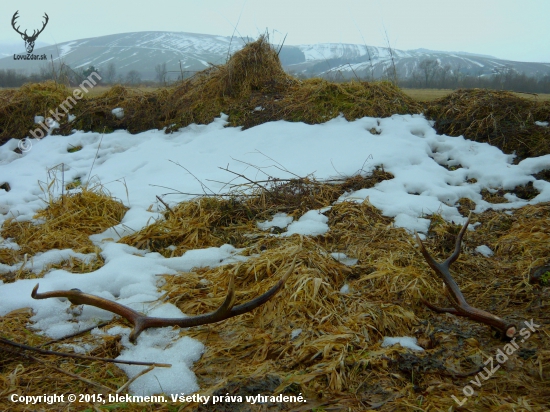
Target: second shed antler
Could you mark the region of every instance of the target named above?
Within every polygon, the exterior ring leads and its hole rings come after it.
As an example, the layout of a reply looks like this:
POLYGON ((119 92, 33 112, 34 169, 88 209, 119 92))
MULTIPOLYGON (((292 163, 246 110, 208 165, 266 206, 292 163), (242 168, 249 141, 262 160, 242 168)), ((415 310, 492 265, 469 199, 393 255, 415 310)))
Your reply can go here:
POLYGON ((210 313, 182 318, 168 318, 148 317, 124 305, 94 295, 83 293, 78 289, 62 290, 38 293, 38 283, 34 288, 31 295, 34 299, 44 299, 52 297, 63 297, 68 299, 72 304, 77 305, 87 304, 115 313, 128 320, 134 327, 129 336, 129 340, 134 343, 142 331, 148 328, 170 326, 189 327, 218 322, 236 316, 249 312, 267 302, 281 289, 294 270, 297 256, 296 254, 290 267, 278 282, 268 291, 252 300, 234 307, 235 294, 233 275, 229 279, 228 292, 224 301, 215 311, 210 313))
POLYGON ((451 256, 441 263, 435 261, 426 249, 418 234, 416 234, 416 239, 422 254, 429 265, 443 281, 447 287, 449 299, 453 308, 441 308, 433 305, 425 300, 423 300, 424 304, 433 310, 440 313, 445 312, 467 317, 488 325, 498 330, 505 338, 513 338, 516 333, 516 326, 507 322, 503 319, 481 309, 470 306, 466 301, 458 285, 450 273, 450 265, 456 261, 460 254, 461 244, 463 236, 469 224, 470 218, 468 218, 458 235, 456 240, 455 249, 451 256))

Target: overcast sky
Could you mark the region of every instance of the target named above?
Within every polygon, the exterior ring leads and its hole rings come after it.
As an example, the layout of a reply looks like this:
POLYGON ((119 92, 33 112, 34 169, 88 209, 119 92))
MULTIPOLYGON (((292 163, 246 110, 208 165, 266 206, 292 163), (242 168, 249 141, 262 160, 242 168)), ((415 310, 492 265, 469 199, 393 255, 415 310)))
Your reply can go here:
POLYGON ((386 36, 392 48, 406 50, 420 48, 447 51, 461 51, 492 55, 499 58, 519 61, 550 62, 550 0, 341 0, 328 2, 319 0, 191 0, 131 1, 96 0, 90 2, 55 0, 29 0, 22 2, 2 1, 0 5, 0 42, 14 43, 22 40, 11 27, 11 17, 19 9, 18 25, 30 32, 41 27, 43 12, 48 13, 50 21, 37 40, 53 44, 79 39, 126 32, 147 31, 177 31, 231 36, 236 26, 236 35, 254 37, 268 29, 275 43, 280 43, 286 33, 286 44, 292 45, 328 42, 364 44, 376 46, 386 46, 386 36))

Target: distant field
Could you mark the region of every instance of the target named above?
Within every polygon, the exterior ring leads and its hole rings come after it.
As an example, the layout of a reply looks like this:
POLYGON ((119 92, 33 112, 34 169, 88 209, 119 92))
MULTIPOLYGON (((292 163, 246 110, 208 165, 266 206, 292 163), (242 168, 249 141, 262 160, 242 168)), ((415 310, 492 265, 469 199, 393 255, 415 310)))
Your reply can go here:
MULTIPOLYGON (((447 95, 453 92, 455 90, 447 89, 413 89, 403 88, 402 91, 414 99, 420 101, 432 101, 438 99, 447 95)), ((517 96, 531 100, 544 101, 550 101, 550 94, 546 94, 542 93, 536 95, 532 94, 522 93, 513 93, 517 96)))
MULTIPOLYGON (((402 91, 417 101, 432 101, 445 96, 455 91, 451 89, 417 89, 403 88, 402 91)), ((550 101, 550 94, 540 93, 536 95, 527 93, 513 93, 520 97, 531 100, 542 101, 550 101)), ((90 90, 86 95, 90 97, 98 96, 109 90, 112 86, 107 86, 99 85, 90 90)), ((140 86, 136 87, 128 86, 124 86, 134 89, 140 90, 144 92, 153 91, 159 88, 158 87, 146 86, 140 86)), ((17 89, 17 88, 0 88, 0 90, 17 89)))
MULTIPOLYGON (((432 101, 445 96, 455 91, 451 89, 404 89, 401 90, 414 99, 420 101, 432 101)), ((513 93, 520 97, 531 100, 546 101, 550 101, 550 94, 539 94, 536 96, 532 94, 520 93, 513 93)), ((88 96, 96 96, 101 94, 110 89, 110 86, 97 86, 89 91, 88 96)), ((157 87, 143 86, 134 88, 146 92, 156 90, 157 87)))
POLYGON ((414 99, 420 101, 431 101, 446 96, 454 91, 450 89, 415 89, 403 88, 402 91, 414 99))
MULTIPOLYGON (((99 85, 101 86, 96 86, 92 89, 90 89, 86 96, 92 97, 100 95, 111 89, 111 86, 107 86, 99 85)), ((160 87, 142 86, 123 86, 132 89, 139 90, 145 92, 150 92, 155 90, 159 88, 160 87)))

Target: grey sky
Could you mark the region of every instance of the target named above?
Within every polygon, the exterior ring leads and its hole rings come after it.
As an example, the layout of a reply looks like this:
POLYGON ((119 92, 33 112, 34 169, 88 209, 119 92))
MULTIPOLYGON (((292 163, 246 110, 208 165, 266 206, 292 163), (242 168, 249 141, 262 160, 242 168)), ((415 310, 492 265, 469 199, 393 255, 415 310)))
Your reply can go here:
POLYGON ((41 27, 42 13, 47 12, 51 21, 37 40, 53 44, 83 38, 135 31, 179 31, 232 36, 235 25, 239 35, 254 37, 268 29, 275 43, 280 43, 287 33, 286 44, 304 44, 325 42, 366 44, 386 47, 386 32, 391 47, 404 50, 420 48, 448 51, 462 51, 492 55, 498 58, 521 61, 550 62, 550 0, 342 0, 327 2, 316 0, 194 0, 131 1, 96 0, 90 2, 55 0, 43 1, 30 0, 23 2, 3 1, 0 6, 0 42, 15 43, 22 40, 11 27, 11 17, 19 9, 19 25, 30 32, 41 27))

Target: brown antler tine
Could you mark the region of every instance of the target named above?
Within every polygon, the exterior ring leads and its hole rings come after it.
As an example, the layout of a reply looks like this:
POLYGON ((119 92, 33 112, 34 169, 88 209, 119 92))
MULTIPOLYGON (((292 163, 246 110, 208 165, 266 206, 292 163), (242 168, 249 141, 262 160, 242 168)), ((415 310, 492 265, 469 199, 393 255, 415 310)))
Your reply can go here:
POLYGON ((516 334, 516 329, 515 325, 508 323, 503 319, 483 310, 470 306, 465 299, 458 285, 450 273, 450 265, 457 259, 460 254, 462 240, 470 220, 470 215, 458 235, 456 240, 455 249, 450 257, 441 263, 436 262, 426 249, 417 233, 416 238, 422 254, 429 265, 444 282, 448 289, 448 297, 454 309, 448 308, 441 308, 430 304, 426 301, 423 302, 434 311, 441 312, 447 312, 467 317, 493 327, 501 332, 503 337, 511 338, 516 334))
POLYGON ((206 324, 213 323, 243 314, 251 311, 265 303, 275 295, 282 287, 294 270, 297 256, 296 254, 289 269, 273 287, 263 294, 246 303, 235 306, 226 311, 220 311, 219 309, 214 312, 178 320, 177 326, 184 327, 188 327, 206 324))
POLYGON ((79 305, 84 304, 90 305, 115 313, 128 320, 134 327, 129 336, 129 340, 134 343, 143 330, 153 327, 161 327, 170 326, 189 327, 218 322, 250 311, 260 306, 265 303, 275 295, 282 287, 294 270, 297 257, 297 253, 289 269, 275 285, 265 293, 258 297, 246 303, 233 307, 235 298, 234 285, 234 280, 233 276, 230 277, 228 285, 228 292, 224 301, 215 311, 207 314, 183 318, 169 318, 147 317, 121 304, 97 296, 84 293, 77 289, 62 291, 53 291, 42 293, 38 293, 38 283, 34 288, 31 295, 34 299, 43 299, 53 297, 65 297, 73 304, 79 305))
POLYGON ((452 254, 443 264, 444 265, 450 268, 450 264, 454 263, 460 255, 461 249, 462 240, 470 221, 470 218, 471 212, 465 223, 461 229, 457 237, 455 244, 455 249, 452 254))
POLYGON ((423 298, 421 298, 422 303, 432 310, 439 313, 449 313, 457 315, 459 315, 459 313, 454 307, 452 308, 445 308, 433 305, 430 302, 423 298))
POLYGON ((451 256, 442 263, 437 262, 429 253, 417 233, 416 235, 416 239, 419 245, 422 254, 429 265, 443 281, 448 288, 450 298, 452 305, 456 308, 461 305, 468 305, 458 285, 450 273, 450 265, 459 257, 461 249, 461 242, 467 226, 469 222, 469 217, 468 219, 458 235, 455 244, 455 248, 451 256))
MULTIPOLYGON (((446 261, 442 263, 438 263, 429 253, 425 247, 417 233, 416 235, 416 239, 419 246, 422 254, 425 259, 429 265, 434 271, 443 281, 446 284, 450 291, 457 291, 456 298, 452 293, 450 294, 452 297, 457 299, 456 303, 465 302, 460 289, 450 274, 449 270, 450 262, 448 262, 450 258, 446 261)), ((457 255, 455 247, 455 251, 452 256, 456 255, 455 260, 459 253, 457 255)), ((460 252, 460 245, 458 251, 460 252)))
POLYGON ((250 311, 260 306, 265 303, 275 295, 283 286, 287 280, 294 271, 295 266, 297 257, 297 254, 296 254, 288 270, 274 286, 265 293, 258 297, 250 301, 232 308, 231 312, 231 316, 236 316, 250 311))

